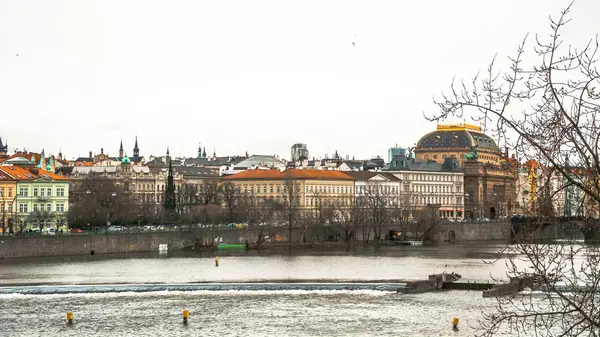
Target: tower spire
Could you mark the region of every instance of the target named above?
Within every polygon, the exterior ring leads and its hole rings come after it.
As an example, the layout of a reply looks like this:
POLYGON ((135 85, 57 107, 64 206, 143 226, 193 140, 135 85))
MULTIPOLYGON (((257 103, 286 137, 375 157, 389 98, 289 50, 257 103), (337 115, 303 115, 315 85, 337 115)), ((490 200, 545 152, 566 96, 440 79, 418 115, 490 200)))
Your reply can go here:
POLYGON ((133 151, 134 157, 139 157, 139 150, 137 137, 136 135, 135 142, 135 143, 133 151))
POLYGON ((123 147, 122 138, 120 142, 119 153, 119 159, 122 159, 124 156, 124 151, 123 147))
POLYGON ((202 152, 201 143, 199 143, 198 152, 198 159, 201 159, 202 157, 202 152))

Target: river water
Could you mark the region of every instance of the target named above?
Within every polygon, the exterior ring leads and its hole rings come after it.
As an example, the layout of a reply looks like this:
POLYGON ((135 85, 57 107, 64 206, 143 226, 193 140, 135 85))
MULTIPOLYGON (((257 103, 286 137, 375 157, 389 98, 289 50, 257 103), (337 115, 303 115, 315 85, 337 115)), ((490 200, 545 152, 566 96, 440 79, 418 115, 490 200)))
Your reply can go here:
POLYGON ((25 286, 40 286, 32 289, 47 289, 44 284, 67 288, 72 285, 92 285, 166 283, 179 284, 270 281, 278 284, 310 280, 347 282, 386 279, 389 283, 426 278, 429 274, 447 271, 461 273, 463 280, 482 281, 504 276, 504 263, 489 264, 482 261, 496 258, 500 246, 445 246, 440 247, 397 247, 374 250, 329 252, 317 251, 286 253, 229 252, 219 256, 219 267, 214 266, 214 254, 177 253, 161 256, 157 253, 143 254, 40 258, 0 261, 0 283, 4 289, 17 289, 10 294, 0 294, 0 336, 330 336, 472 336, 481 318, 481 310, 493 310, 495 299, 484 299, 479 291, 454 291, 409 295, 399 295, 392 291, 368 290, 261 290, 259 285, 252 290, 137 291, 135 287, 125 292, 62 294, 23 294, 18 289, 25 286), (191 310, 188 326, 181 324, 181 311, 191 310), (65 325, 65 314, 74 311, 75 325, 65 325), (454 316, 460 319, 460 331, 452 331, 451 323, 454 316))

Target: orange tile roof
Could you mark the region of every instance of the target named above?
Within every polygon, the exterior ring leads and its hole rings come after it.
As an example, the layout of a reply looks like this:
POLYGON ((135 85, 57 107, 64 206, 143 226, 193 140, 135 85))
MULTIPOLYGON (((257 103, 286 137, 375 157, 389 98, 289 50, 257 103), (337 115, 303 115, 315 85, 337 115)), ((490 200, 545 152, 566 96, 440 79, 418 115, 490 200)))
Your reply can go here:
POLYGON ((38 178, 37 176, 33 174, 28 170, 22 167, 16 166, 3 166, 5 167, 0 167, 0 170, 17 180, 34 180, 38 178))
POLYGON ((41 177, 45 177, 49 179, 56 180, 67 181, 68 179, 50 172, 49 172, 35 168, 27 168, 16 166, 0 166, 0 170, 14 179, 19 180, 33 180, 37 179, 41 177))
POLYGON ((7 173, 2 170, 3 167, 0 167, 0 181, 12 181, 16 180, 7 173))
POLYGON ((55 173, 42 170, 39 170, 38 172, 38 176, 45 177, 54 180, 65 181, 69 180, 68 179, 62 176, 55 174, 55 173))
POLYGON ((305 180, 309 179, 314 180, 354 180, 354 178, 340 171, 318 170, 311 170, 289 169, 284 171, 276 170, 247 170, 234 175, 224 177, 225 180, 236 180, 240 179, 251 180, 257 179, 264 180, 268 179, 273 180, 294 179, 305 180))
POLYGON ((93 162, 74 162, 74 166, 89 166, 89 167, 93 166, 93 162))

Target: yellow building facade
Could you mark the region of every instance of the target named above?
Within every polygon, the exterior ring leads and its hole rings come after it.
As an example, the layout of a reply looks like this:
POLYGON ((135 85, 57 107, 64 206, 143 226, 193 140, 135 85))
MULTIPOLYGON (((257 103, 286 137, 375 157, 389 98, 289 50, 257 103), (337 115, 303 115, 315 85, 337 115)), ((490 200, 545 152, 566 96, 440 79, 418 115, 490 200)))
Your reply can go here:
POLYGON ((9 222, 10 216, 15 208, 16 198, 16 188, 17 184, 16 180, 7 174, 0 170, 0 223, 1 225, 0 232, 5 232, 7 227, 9 226, 9 222))
POLYGON ((308 208, 320 206, 351 205, 353 201, 354 191, 354 178, 340 171, 310 170, 289 169, 285 171, 275 170, 249 170, 233 175, 224 177, 223 182, 233 184, 239 193, 259 198, 272 199, 276 201, 290 200, 290 187, 296 190, 291 193, 291 198, 302 208, 308 208))

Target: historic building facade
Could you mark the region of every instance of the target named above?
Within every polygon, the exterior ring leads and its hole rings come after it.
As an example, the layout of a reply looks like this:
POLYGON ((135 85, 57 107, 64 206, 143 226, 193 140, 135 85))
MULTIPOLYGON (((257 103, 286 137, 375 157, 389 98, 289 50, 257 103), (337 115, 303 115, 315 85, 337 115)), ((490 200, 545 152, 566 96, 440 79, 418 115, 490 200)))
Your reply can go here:
POLYGON ((257 169, 246 171, 232 175, 223 177, 223 183, 232 183, 238 192, 253 197, 283 202, 290 199, 290 188, 294 188, 293 195, 294 202, 301 208, 308 209, 319 205, 330 206, 349 206, 353 203, 354 195, 354 178, 340 171, 292 169, 283 171, 276 169, 257 169))
POLYGON ((499 165, 502 154, 499 148, 493 139, 483 133, 481 127, 468 124, 438 124, 437 130, 429 133, 424 136, 418 141, 414 150, 416 158, 422 160, 432 160, 442 164, 445 158, 457 158, 460 167, 467 158, 475 150, 479 161, 494 165, 499 165))
POLYGON ((410 218, 419 217, 421 212, 430 206, 437 210, 437 217, 453 219, 464 217, 464 173, 456 158, 445 158, 443 164, 430 160, 415 159, 410 155, 401 154, 393 157, 392 162, 383 170, 394 175, 401 181, 400 188, 400 203, 404 215, 410 218))
POLYGON ((7 205, 12 205, 11 210, 7 209, 5 215, 7 225, 13 231, 20 231, 30 229, 40 229, 48 227, 59 228, 67 225, 67 216, 69 209, 69 180, 50 172, 33 167, 5 166, 0 166, 0 170, 3 176, 9 177, 16 182, 14 195, 11 199, 11 192, 7 190, 5 198, 12 201, 7 205))
POLYGON ((12 219, 13 210, 15 209, 16 195, 16 179, 11 176, 3 171, 0 166, 0 213, 1 218, 0 223, 2 228, 0 230, 4 232, 8 229, 9 219, 12 219))

